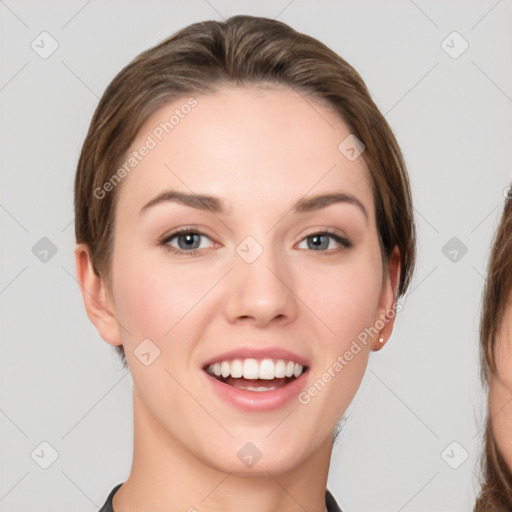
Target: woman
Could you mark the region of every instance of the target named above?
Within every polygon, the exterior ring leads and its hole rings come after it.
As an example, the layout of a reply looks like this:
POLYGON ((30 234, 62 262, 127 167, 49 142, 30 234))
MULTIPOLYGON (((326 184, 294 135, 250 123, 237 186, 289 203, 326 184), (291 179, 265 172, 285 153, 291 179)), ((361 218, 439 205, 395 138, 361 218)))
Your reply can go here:
POLYGON ((512 200, 508 194, 493 244, 484 294, 480 331, 481 349, 481 375, 484 385, 488 386, 488 412, 484 436, 485 448, 481 461, 483 476, 482 489, 474 508, 474 512, 503 512, 512 510, 512 327, 512 307, 511 303, 512 283, 512 200))
POLYGON ((222 23, 211 21, 191 25, 138 56, 113 79, 97 107, 79 159, 75 185, 76 268, 87 313, 105 341, 117 347, 133 375, 134 451, 130 477, 112 490, 102 510, 130 512, 144 510, 304 510, 319 512, 340 510, 326 486, 335 427, 357 391, 371 351, 382 348, 392 333, 396 302, 409 286, 415 258, 415 233, 409 181, 398 143, 355 69, 320 42, 274 20, 237 15, 222 23))

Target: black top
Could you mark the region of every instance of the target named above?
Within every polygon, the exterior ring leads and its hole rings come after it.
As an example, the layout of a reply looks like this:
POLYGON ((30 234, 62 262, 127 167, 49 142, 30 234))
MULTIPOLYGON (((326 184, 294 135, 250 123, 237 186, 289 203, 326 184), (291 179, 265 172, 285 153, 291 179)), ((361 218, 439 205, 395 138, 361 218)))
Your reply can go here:
MULTIPOLYGON (((326 489, 325 499, 327 510, 329 512, 342 512, 333 496, 332 495, 329 490, 326 489)), ((115 512, 112 505, 112 501, 113 497, 117 490, 121 487, 122 483, 115 486, 110 493, 105 503, 99 512, 115 512)))

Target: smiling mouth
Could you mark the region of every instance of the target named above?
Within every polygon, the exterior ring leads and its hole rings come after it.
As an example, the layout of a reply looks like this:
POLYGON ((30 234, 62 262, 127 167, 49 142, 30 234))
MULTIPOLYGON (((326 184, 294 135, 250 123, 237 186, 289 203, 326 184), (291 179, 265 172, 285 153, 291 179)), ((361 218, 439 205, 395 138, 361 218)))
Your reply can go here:
MULTIPOLYGON (((259 392, 270 391, 284 387, 298 378, 310 369, 306 366, 300 366, 300 369, 296 367, 294 373, 290 376, 279 377, 270 375, 267 375, 266 378, 245 378, 243 375, 234 377, 227 372, 220 374, 219 367, 215 368, 215 365, 209 365, 203 368, 203 369, 208 375, 225 384, 238 389, 259 392)), ((287 373, 290 374, 289 370, 287 373)))

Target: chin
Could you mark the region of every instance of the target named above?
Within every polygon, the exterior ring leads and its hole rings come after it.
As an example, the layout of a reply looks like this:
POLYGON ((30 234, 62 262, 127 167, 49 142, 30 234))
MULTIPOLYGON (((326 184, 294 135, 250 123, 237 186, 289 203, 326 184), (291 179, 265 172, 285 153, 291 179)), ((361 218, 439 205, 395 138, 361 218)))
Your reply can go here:
MULTIPOLYGON (((307 454, 298 450, 299 446, 311 448, 311 444, 297 441, 291 444, 288 437, 288 446, 284 445, 282 439, 276 438, 275 443, 268 440, 256 441, 247 441, 243 442, 234 440, 225 446, 217 448, 217 454, 208 454, 209 465, 222 472, 251 476, 263 476, 267 477, 269 472, 274 475, 287 473, 302 463, 307 454)), ((250 440, 251 436, 244 437, 250 440)))

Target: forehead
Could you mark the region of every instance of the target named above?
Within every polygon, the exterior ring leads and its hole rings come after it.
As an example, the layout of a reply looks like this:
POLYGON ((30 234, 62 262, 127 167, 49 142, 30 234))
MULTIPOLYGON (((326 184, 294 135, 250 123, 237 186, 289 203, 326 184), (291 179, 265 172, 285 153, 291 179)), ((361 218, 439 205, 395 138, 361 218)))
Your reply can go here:
POLYGON ((283 207, 296 201, 299 197, 333 191, 350 193, 357 196, 373 216, 373 204, 369 171, 362 157, 349 161, 338 147, 352 132, 339 115, 314 98, 305 96, 287 88, 251 87, 226 87, 212 94, 183 96, 161 107, 147 120, 132 144, 128 156, 138 151, 138 158, 124 180, 117 206, 127 212, 138 210, 153 197, 167 188, 186 192, 205 193, 225 198, 228 215, 245 207, 264 213, 272 205, 283 207))

